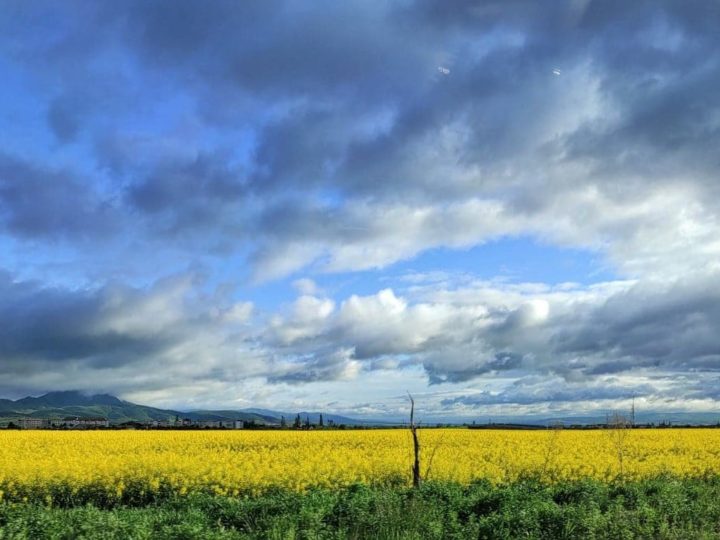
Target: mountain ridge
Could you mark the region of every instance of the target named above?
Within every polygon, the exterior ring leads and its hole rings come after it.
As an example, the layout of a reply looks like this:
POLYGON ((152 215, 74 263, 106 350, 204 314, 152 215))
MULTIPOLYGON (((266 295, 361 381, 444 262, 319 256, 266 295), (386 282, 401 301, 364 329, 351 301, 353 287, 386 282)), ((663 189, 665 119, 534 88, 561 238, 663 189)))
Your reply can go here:
POLYGON ((156 408, 123 400, 109 394, 87 394, 76 391, 48 392, 38 397, 30 396, 16 400, 0 400, 0 418, 7 419, 29 417, 60 418, 66 416, 102 416, 108 418, 112 424, 131 422, 171 421, 178 417, 196 420, 240 420, 267 423, 275 423, 275 418, 237 411, 233 417, 213 415, 213 411, 190 412, 156 408))
POLYGON ((298 413, 304 422, 308 416, 311 422, 317 423, 321 413, 325 422, 333 422, 337 424, 360 425, 368 425, 370 422, 337 415, 314 412, 286 413, 265 409, 221 410, 200 410, 182 411, 170 409, 162 409, 138 404, 118 398, 110 394, 89 394, 74 390, 50 392, 37 397, 29 396, 15 400, 0 399, 0 420, 9 420, 26 417, 33 418, 61 418, 67 416, 100 416, 108 418, 113 425, 128 422, 173 421, 176 417, 191 419, 195 421, 206 420, 212 421, 239 420, 274 425, 280 424, 282 416, 291 425, 298 413))

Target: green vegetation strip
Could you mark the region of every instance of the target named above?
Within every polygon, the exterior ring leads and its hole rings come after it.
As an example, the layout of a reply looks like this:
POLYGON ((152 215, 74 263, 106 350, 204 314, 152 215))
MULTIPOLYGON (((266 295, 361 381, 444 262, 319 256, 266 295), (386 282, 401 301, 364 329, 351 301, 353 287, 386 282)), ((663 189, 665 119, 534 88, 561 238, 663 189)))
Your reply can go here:
POLYGON ((234 498, 199 495, 137 507, 128 506, 105 509, 90 505, 78 507, 60 508, 27 503, 0 503, 0 539, 74 539, 78 538, 131 539, 261 538, 326 539, 392 538, 398 539, 537 538, 613 538, 671 538, 675 539, 720 538, 720 477, 685 479, 664 476, 637 482, 607 484, 587 480, 548 485, 532 480, 497 486, 481 482, 466 486, 449 483, 427 482, 420 489, 356 486, 341 490, 315 490, 303 494, 279 491, 252 498, 234 498))

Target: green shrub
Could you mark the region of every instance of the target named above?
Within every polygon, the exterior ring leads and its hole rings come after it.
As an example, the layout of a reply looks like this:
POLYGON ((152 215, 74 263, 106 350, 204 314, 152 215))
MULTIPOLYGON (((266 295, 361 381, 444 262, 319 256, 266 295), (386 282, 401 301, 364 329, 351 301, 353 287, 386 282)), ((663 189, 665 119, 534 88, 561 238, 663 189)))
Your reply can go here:
POLYGON ((340 490, 315 489, 304 493, 276 490, 254 497, 224 497, 201 494, 141 502, 134 500, 120 506, 102 498, 95 504, 82 505, 92 494, 65 499, 62 507, 46 505, 38 501, 23 503, 0 503, 0 540, 100 538, 107 539, 205 538, 236 539, 263 538, 294 539, 352 539, 369 538, 461 540, 466 538, 611 539, 651 538, 670 539, 720 538, 720 480, 716 477, 693 479, 664 476, 636 482, 618 482, 609 484, 588 480, 547 484, 532 478, 497 486, 481 481, 466 485, 443 482, 426 482, 417 490, 402 486, 371 486, 359 484, 340 490))

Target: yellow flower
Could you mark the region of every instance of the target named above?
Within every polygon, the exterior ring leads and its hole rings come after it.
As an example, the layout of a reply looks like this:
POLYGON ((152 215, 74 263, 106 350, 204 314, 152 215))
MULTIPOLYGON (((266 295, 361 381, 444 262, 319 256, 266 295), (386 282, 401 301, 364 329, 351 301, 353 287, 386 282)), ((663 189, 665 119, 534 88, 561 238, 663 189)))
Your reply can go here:
MULTIPOLYGON (((55 493, 63 493, 77 500, 101 495, 113 499, 145 497, 161 492, 183 494, 199 492, 238 496, 261 492, 273 486, 302 491, 315 486, 334 488, 360 482, 372 484, 409 480, 412 442, 408 430, 321 431, 309 432, 283 431, 172 431, 112 432, 0 431, 0 500, 54 501, 55 493)), ((610 480, 621 473, 628 478, 639 478, 661 473, 696 476, 720 472, 720 430, 706 429, 627 430, 622 435, 612 431, 516 431, 453 429, 420 429, 422 470, 432 479, 468 482, 482 477, 493 482, 509 481, 530 473, 551 482, 582 477, 610 480)))

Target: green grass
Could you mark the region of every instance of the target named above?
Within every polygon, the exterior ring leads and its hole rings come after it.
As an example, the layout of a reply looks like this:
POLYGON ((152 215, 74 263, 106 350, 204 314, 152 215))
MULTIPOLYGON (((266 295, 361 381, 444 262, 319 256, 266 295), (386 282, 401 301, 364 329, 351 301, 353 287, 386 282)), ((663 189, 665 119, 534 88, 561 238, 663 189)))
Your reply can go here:
POLYGON ((358 485, 340 490, 316 490, 301 494, 279 490, 253 498, 234 498, 199 495, 162 501, 146 506, 125 506, 103 509, 90 505, 78 507, 54 508, 28 503, 0 503, 0 539, 64 539, 87 538, 118 539, 272 538, 285 539, 318 539, 387 538, 391 539, 552 538, 604 539, 657 538, 679 539, 720 538, 720 477, 697 479, 659 477, 639 482, 607 484, 589 480, 548 485, 532 480, 497 486, 482 482, 466 486, 450 483, 427 482, 420 490, 358 485))

